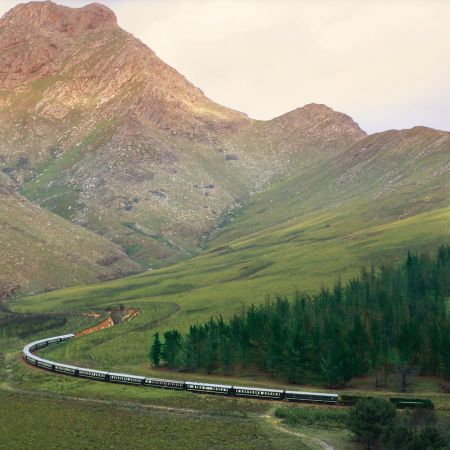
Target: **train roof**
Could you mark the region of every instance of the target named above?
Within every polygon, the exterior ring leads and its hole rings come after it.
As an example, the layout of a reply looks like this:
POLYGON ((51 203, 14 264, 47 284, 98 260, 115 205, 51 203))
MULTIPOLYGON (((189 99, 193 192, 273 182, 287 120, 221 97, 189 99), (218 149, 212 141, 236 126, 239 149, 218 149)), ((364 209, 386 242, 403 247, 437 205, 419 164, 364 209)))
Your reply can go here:
POLYGON ((285 390, 286 394, 298 394, 302 395, 319 396, 338 397, 338 394, 331 393, 322 393, 303 391, 291 391, 285 390))
POLYGON ((168 379, 150 378, 146 377, 145 379, 151 381, 169 382, 175 383, 179 383, 184 384, 185 382, 186 381, 174 380, 168 379))
POLYGON ((108 371, 109 375, 117 376, 128 377, 132 378, 145 379, 145 377, 137 375, 128 374, 124 373, 109 372, 108 371))
POLYGON ((74 334, 65 334, 67 335, 55 336, 48 338, 42 339, 35 341, 32 342, 24 346, 23 350, 24 352, 28 351, 29 353, 29 348, 32 346, 45 342, 48 342, 55 339, 69 339, 74 337, 76 335, 74 334))
POLYGON ((227 389, 233 388, 239 390, 258 391, 262 391, 270 393, 279 394, 286 392, 286 394, 311 396, 312 397, 321 397, 338 398, 338 394, 332 393, 322 393, 302 391, 294 391, 277 389, 273 389, 261 387, 235 386, 209 383, 205 383, 193 381, 185 381, 145 377, 137 375, 123 373, 103 371, 89 368, 79 367, 51 361, 33 354, 30 350, 31 347, 47 342, 51 343, 57 340, 66 340, 74 337, 76 334, 65 334, 67 335, 56 336, 32 342, 24 346, 23 351, 26 355, 31 357, 39 361, 61 367, 82 371, 86 371, 104 375, 108 375, 125 377, 154 382, 166 383, 183 384, 185 383, 197 386, 212 387, 227 389))

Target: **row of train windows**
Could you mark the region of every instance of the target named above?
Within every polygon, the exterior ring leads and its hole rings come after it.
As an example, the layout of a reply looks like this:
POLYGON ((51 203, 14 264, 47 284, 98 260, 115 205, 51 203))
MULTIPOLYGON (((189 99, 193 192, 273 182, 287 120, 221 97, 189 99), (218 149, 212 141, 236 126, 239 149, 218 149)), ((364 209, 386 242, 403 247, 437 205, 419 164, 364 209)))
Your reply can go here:
POLYGON ((246 390, 240 389, 236 389, 236 392, 239 393, 255 394, 260 395, 267 395, 271 396, 273 395, 278 396, 281 394, 279 393, 275 393, 264 391, 246 390))
POLYGON ((93 372, 79 371, 79 374, 82 375, 86 375, 91 376, 104 378, 105 376, 105 374, 104 374, 93 372))
POLYGON ((297 396, 293 396, 288 394, 286 397, 288 399, 296 399, 309 401, 316 402, 323 402, 321 401, 333 402, 333 401, 337 402, 338 400, 334 398, 320 397, 315 397, 297 396))
MULTIPOLYGON (((305 395, 303 394, 286 394, 290 397, 293 397, 314 400, 327 400, 334 399, 334 397, 305 395)), ((209 386, 189 385, 189 388, 193 389, 208 390, 213 390, 227 392, 229 388, 224 388, 209 386)), ((255 394, 260 395, 279 395, 277 392, 276 394, 265 391, 258 391, 237 389, 236 392, 239 393, 255 394)), ((178 386, 179 383, 160 381, 146 380, 146 384, 160 384, 170 386, 178 386)), ((127 377, 112 376, 113 379, 128 381, 142 381, 139 379, 127 377)), ((81 374, 83 374, 98 377, 104 377, 103 374, 92 372, 83 372, 82 370, 81 374)), ((68 372, 74 372, 74 369, 57 366, 55 369, 68 372)), ((51 364, 39 361, 38 360, 38 365, 45 367, 52 368, 51 364)), ((36 363, 36 360, 28 357, 29 361, 36 363)))
MULTIPOLYGON (((300 394, 287 394, 288 397, 301 398, 311 400, 335 400, 335 397, 306 395, 300 394)), ((236 389, 236 393, 241 393, 257 395, 272 395, 279 396, 279 393, 273 393, 265 391, 246 390, 242 389, 236 389)), ((209 386, 189 385, 190 389, 209 390, 227 392, 228 388, 209 386)), ((181 383, 171 382, 146 380, 146 384, 157 384, 169 386, 179 386, 181 383)), ((44 362, 35 360, 34 358, 28 357, 28 360, 33 363, 48 368, 52 368, 51 364, 44 362)), ((112 376, 113 379, 135 382, 140 382, 141 380, 136 378, 126 377, 112 376)), ((97 377, 105 377, 105 375, 98 373, 81 371, 79 374, 97 377)), ((74 373, 75 369, 67 368, 56 365, 55 369, 61 371, 74 373)))
POLYGON ((60 366, 56 366, 56 370, 59 370, 60 371, 74 373, 75 371, 75 369, 71 368, 62 367, 60 366))
POLYGON ((212 386, 203 386, 193 385, 189 385, 189 388, 192 389, 210 390, 227 392, 228 390, 228 388, 224 388, 212 386))
MULTIPOLYGON (((289 397, 293 397, 314 400, 334 400, 334 397, 305 395, 303 394, 287 394, 289 397)), ((193 389, 208 390, 227 392, 229 388, 224 388, 209 386, 189 385, 189 388, 193 389)), ((278 393, 273 393, 265 391, 246 390, 240 389, 236 389, 236 393, 241 393, 263 395, 281 395, 278 393)), ((146 384, 158 384, 170 386, 179 386, 181 383, 160 381, 146 380, 146 384)), ((136 381, 140 382, 141 380, 136 378, 126 377, 112 376, 113 379, 128 381, 136 381)), ((106 375, 98 373, 81 371, 80 374, 88 375, 96 377, 103 377, 106 375)), ((74 369, 57 366, 56 369, 61 371, 70 372, 74 372, 74 369)), ((37 364, 51 369, 51 364, 40 361, 38 361, 37 364)), ((29 362, 36 363, 36 360, 28 357, 29 362)), ((45 345, 47 343, 38 344, 39 346, 45 345)))
POLYGON ((126 381, 141 382, 141 380, 136 378, 127 377, 115 376, 109 376, 113 379, 121 380, 126 381))
POLYGON ((313 395, 301 394, 297 394, 287 393, 287 395, 295 397, 311 399, 327 399, 331 397, 323 396, 313 395))

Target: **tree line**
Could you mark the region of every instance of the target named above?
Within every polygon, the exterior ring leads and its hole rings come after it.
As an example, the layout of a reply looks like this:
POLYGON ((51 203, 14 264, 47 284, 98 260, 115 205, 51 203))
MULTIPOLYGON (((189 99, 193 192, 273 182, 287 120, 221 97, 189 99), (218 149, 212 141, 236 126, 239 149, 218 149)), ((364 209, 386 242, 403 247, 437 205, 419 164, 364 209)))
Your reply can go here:
POLYGON ((154 335, 149 355, 153 365, 192 371, 220 372, 228 375, 251 367, 273 376, 281 376, 293 383, 302 383, 306 378, 319 377, 330 386, 342 386, 354 377, 376 372, 378 383, 386 382, 388 375, 394 371, 400 376, 402 390, 406 388, 409 375, 413 373, 450 376, 450 321, 447 304, 450 293, 450 245, 439 247, 435 255, 408 253, 401 265, 386 264, 361 270, 359 275, 343 285, 339 280, 332 289, 323 286, 315 296, 296 292, 291 299, 285 296, 268 297, 263 304, 252 306, 227 320, 220 317, 211 317, 209 321, 191 325, 185 334, 176 329, 165 332, 162 339, 158 333, 154 335))

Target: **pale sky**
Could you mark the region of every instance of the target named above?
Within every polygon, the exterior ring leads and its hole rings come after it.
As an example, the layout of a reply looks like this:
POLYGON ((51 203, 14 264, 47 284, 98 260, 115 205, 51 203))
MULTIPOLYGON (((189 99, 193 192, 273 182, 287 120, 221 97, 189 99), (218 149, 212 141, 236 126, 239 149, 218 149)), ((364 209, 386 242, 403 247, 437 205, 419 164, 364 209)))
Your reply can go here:
MULTIPOLYGON (((216 102, 240 110, 257 119, 269 119, 311 102, 322 103, 350 115, 368 132, 422 125, 450 131, 450 1, 441 0, 102 0, 114 10, 122 27, 142 40, 164 60, 178 70, 216 102)), ((1 15, 18 2, 13 0, 0 0, 1 15)), ((90 2, 79 0, 61 0, 57 3, 73 6, 81 6, 90 2)))

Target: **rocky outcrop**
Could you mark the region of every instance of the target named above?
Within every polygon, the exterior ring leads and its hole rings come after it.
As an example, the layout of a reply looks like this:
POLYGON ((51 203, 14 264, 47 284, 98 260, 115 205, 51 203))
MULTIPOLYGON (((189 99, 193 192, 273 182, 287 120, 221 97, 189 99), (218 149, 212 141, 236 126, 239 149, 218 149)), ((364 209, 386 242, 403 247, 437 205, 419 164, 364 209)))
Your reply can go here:
POLYGON ((70 53, 70 44, 69 39, 79 36, 83 36, 90 32, 109 29, 117 27, 117 21, 113 12, 107 7, 97 4, 93 4, 80 8, 74 9, 59 5, 50 1, 21 4, 11 10, 0 19, 0 88, 15 88, 28 81, 39 79, 56 74, 61 67, 65 59, 70 53))
POLYGON ((71 8, 44 1, 19 5, 7 13, 0 21, 0 89, 23 88, 29 82, 54 77, 37 107, 39 113, 49 118, 61 119, 77 108, 89 106, 99 107, 113 100, 117 102, 114 106, 124 114, 131 115, 166 130, 176 133, 199 134, 201 127, 226 128, 247 120, 245 115, 220 106, 206 98, 203 93, 175 70, 164 63, 146 46, 129 34, 119 28, 114 13, 103 5, 93 4, 80 8, 71 8))

